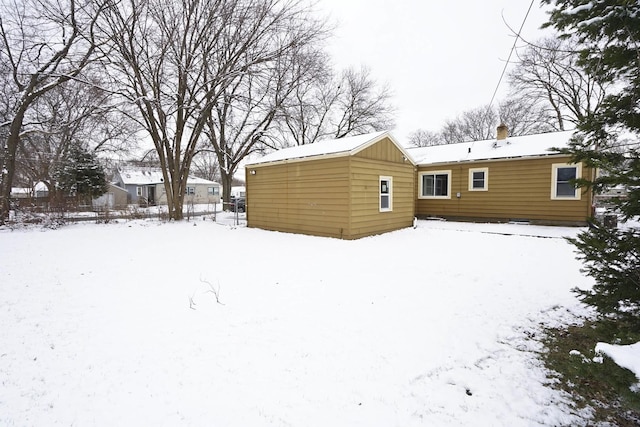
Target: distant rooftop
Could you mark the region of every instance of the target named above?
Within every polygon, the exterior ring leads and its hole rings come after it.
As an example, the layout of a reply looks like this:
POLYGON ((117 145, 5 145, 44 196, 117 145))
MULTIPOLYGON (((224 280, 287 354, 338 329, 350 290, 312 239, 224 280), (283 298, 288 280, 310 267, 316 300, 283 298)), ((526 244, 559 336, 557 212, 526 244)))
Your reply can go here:
MULTIPOLYGON (((129 184, 132 185, 147 185, 160 184, 164 182, 163 176, 161 171, 159 168, 145 167, 135 167, 127 166, 119 169, 119 173, 125 185, 129 184)), ((189 184, 219 184, 216 182, 196 177, 189 175, 187 182, 189 184)))

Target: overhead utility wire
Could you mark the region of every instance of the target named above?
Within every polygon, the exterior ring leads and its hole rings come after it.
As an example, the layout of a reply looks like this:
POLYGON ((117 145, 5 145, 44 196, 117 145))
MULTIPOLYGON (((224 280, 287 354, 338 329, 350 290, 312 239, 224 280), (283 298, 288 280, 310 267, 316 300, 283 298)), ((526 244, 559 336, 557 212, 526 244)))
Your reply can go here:
POLYGON ((515 49, 516 45, 527 19, 535 0, 532 0, 518 32, 516 36, 512 47, 500 77, 490 101, 489 106, 490 107, 494 100, 503 78, 510 61, 510 59, 515 49))

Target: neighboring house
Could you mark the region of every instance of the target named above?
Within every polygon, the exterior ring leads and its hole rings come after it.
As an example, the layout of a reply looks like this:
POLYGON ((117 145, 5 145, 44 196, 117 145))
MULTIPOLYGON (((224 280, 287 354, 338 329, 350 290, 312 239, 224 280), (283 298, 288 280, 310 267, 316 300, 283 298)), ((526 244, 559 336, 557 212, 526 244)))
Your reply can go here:
POLYGON ((30 199, 34 197, 34 193, 32 189, 31 188, 17 187, 12 187, 11 189, 10 198, 15 199, 30 199))
MULTIPOLYGON (((220 202, 221 198, 221 186, 219 183, 201 178, 189 176, 187 180, 187 185, 184 200, 185 203, 200 204, 216 204, 220 202)), ((158 203, 163 204, 167 203, 165 190, 163 185, 162 187, 158 203)))
POLYGON ((347 239, 354 239, 407 227, 413 225, 416 195, 415 165, 403 147, 387 131, 368 134, 283 149, 266 156, 254 163, 246 165, 247 223, 249 227, 347 239))
POLYGON ((39 181, 34 184, 32 188, 26 187, 12 187, 10 197, 13 198, 20 199, 43 198, 47 198, 49 194, 47 185, 43 181, 39 181))
POLYGON ((129 194, 127 190, 112 183, 108 183, 107 192, 98 198, 93 199, 93 208, 102 210, 109 209, 122 209, 127 207, 129 194))
POLYGON ((410 149, 408 150, 418 165, 416 213, 418 217, 440 217, 463 220, 508 221, 526 221, 532 223, 567 225, 584 225, 592 213, 592 199, 591 192, 573 187, 571 179, 583 177, 591 178, 591 171, 581 164, 570 164, 570 157, 552 152, 551 148, 566 148, 573 131, 514 137, 507 137, 506 127, 499 126, 498 139, 410 149))
MULTIPOLYGON (((166 195, 164 185, 164 179, 161 170, 157 168, 141 168, 126 167, 116 171, 114 177, 114 181, 116 185, 127 190, 128 194, 128 203, 144 205, 162 205, 167 203, 166 195)), ((187 182, 186 190, 184 200, 185 203, 203 204, 210 203, 219 203, 220 199, 220 184, 216 182, 207 180, 200 178, 189 176, 187 182)))
POLYGON ((231 189, 231 198, 245 198, 246 196, 246 187, 244 186, 233 186, 231 189))
POLYGON ((35 197, 40 198, 48 198, 49 196, 49 189, 45 183, 41 181, 39 181, 34 185, 35 197))
POLYGON ((128 191, 127 204, 155 205, 157 200, 156 194, 159 185, 163 183, 163 177, 161 171, 155 168, 138 168, 127 167, 116 170, 114 174, 113 181, 116 185, 128 191))
POLYGON ((49 193, 47 185, 43 181, 39 181, 30 188, 28 187, 12 187, 10 197, 17 205, 46 207, 49 202, 49 193))

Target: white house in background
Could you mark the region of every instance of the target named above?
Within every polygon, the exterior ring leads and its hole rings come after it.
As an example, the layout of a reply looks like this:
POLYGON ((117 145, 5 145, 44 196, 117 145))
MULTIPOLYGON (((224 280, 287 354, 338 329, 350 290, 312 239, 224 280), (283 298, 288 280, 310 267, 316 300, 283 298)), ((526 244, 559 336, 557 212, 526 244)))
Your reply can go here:
MULTIPOLYGON (((128 203, 146 205, 165 205, 167 201, 162 172, 159 168, 139 167, 125 167, 117 170, 114 175, 114 183, 128 192, 128 203)), ((220 200, 221 185, 217 182, 191 176, 188 176, 185 198, 184 199, 185 203, 203 204, 214 203, 218 203, 220 200)))
POLYGON ((32 188, 26 187, 12 187, 11 192, 11 197, 18 199, 44 198, 48 197, 48 188, 44 182, 39 181, 34 184, 32 188))
POLYGON ((10 197, 14 199, 28 199, 34 197, 34 193, 32 189, 31 188, 21 187, 12 187, 11 190, 10 197))
POLYGON ((231 189, 231 198, 245 198, 246 196, 246 187, 244 186, 233 186, 231 189))

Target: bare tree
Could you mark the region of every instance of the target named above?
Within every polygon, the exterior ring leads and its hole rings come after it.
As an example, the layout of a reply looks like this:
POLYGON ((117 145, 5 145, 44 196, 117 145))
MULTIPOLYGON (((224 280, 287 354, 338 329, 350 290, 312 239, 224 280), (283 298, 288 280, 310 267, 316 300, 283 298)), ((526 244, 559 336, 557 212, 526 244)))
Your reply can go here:
POLYGON ((337 99, 336 112, 336 120, 332 120, 333 137, 339 138, 349 135, 363 134, 368 132, 391 129, 394 125, 393 116, 395 110, 390 102, 392 95, 389 87, 385 85, 379 86, 372 77, 368 68, 363 67, 358 71, 350 68, 343 73, 339 86, 340 94, 337 99))
MULTIPOLYGON (((295 95, 296 89, 314 79, 321 62, 317 60, 316 45, 325 35, 324 23, 311 17, 310 11, 299 2, 288 2, 285 9, 279 9, 286 4, 281 4, 276 7, 278 25, 268 29, 269 37, 256 41, 255 45, 249 48, 246 55, 255 57, 266 50, 274 53, 247 72, 238 74, 230 78, 215 106, 206 120, 206 134, 220 166, 220 178, 223 188, 223 201, 229 202, 234 175, 242 161, 251 154, 280 146, 278 126, 284 106, 295 95)), ((272 9, 278 2, 269 1, 264 4, 272 9)))
POLYGON ((462 114, 455 119, 447 121, 443 127, 442 132, 443 139, 448 143, 455 143, 469 141, 484 140, 494 138, 499 119, 495 110, 488 105, 463 112, 462 114))
POLYGON ((514 96, 527 99, 532 103, 537 104, 551 120, 546 121, 552 124, 555 130, 565 130, 567 122, 575 124, 584 120, 596 113, 605 95, 607 88, 606 84, 583 71, 578 64, 579 56, 578 42, 573 39, 547 38, 534 45, 528 45, 523 52, 519 53, 519 62, 509 75, 509 82, 513 89, 514 96))
POLYGON ((455 119, 447 121, 439 133, 422 133, 417 132, 412 135, 414 145, 419 144, 438 145, 434 143, 445 144, 492 139, 496 137, 496 129, 499 124, 505 124, 511 136, 518 136, 549 132, 553 130, 553 126, 549 124, 549 118, 537 104, 529 99, 514 97, 500 103, 494 108, 488 105, 463 112, 455 119))
POLYGON ((4 1, 0 3, 0 68, 2 72, 3 108, 1 124, 3 139, 0 150, 0 223, 8 217, 10 192, 15 174, 16 156, 21 139, 32 130, 33 108, 38 99, 51 90, 77 77, 86 66, 96 58, 95 28, 97 20, 104 8, 104 1, 78 2, 74 0, 25 0, 20 2, 4 1))
MULTIPOLYGON (((208 2, 189 0, 166 2, 159 0, 129 0, 126 5, 114 5, 109 10, 106 32, 115 34, 118 59, 114 64, 114 75, 121 83, 123 96, 137 106, 139 122, 148 133, 158 155, 164 178, 164 183, 170 219, 183 219, 182 210, 187 179, 192 162, 200 147, 206 128, 210 138, 216 135, 211 129, 227 126, 230 122, 218 122, 219 110, 227 110, 229 102, 240 100, 242 94, 233 90, 239 79, 246 84, 258 80, 276 60, 300 43, 304 44, 307 33, 303 30, 312 20, 303 2, 298 0, 215 0, 208 2)), ((240 155, 247 155, 263 134, 264 126, 257 125, 254 132, 242 133, 247 143, 237 150, 240 155)), ((231 158, 224 141, 216 150, 223 170, 233 173, 235 160, 231 158)), ((266 122, 272 119, 267 115, 266 122)))
MULTIPOLYGON (((297 88, 294 95, 283 112, 283 123, 282 132, 285 146, 310 144, 324 138, 337 138, 393 128, 394 124, 393 117, 395 110, 391 103, 392 94, 388 86, 378 84, 371 76, 370 70, 364 67, 359 70, 348 69, 335 76, 326 65, 325 67, 316 69, 315 77, 297 88)), ((328 64, 326 59, 321 59, 322 64, 328 64)))
POLYGON ((424 147, 440 145, 446 144, 442 134, 421 129, 419 129, 408 135, 409 142, 412 146, 417 147, 424 147))
POLYGON ((329 58, 325 52, 316 49, 299 57, 299 62, 292 67, 292 72, 306 74, 306 78, 297 85, 289 98, 283 105, 278 122, 282 146, 310 144, 331 134, 328 124, 332 109, 340 93, 339 86, 334 77, 329 65, 329 58))
POLYGON ((529 135, 550 132, 556 130, 553 125, 552 121, 541 106, 536 102, 526 97, 519 97, 513 96, 507 100, 499 103, 498 110, 499 122, 506 125, 510 135, 515 136, 529 135))
POLYGON ((62 161, 63 155, 73 145, 81 145, 95 153, 121 156, 129 151, 135 140, 135 130, 110 102, 110 93, 101 89, 98 82, 88 83, 90 79, 84 72, 81 76, 83 81, 73 80, 58 86, 40 97, 33 105, 33 111, 31 115, 31 131, 22 137, 18 148, 16 168, 16 178, 22 177, 30 187, 37 181, 43 182, 48 188, 50 200, 55 200, 56 186, 54 171, 56 166, 62 161))
POLYGON ((220 167, 217 160, 217 157, 212 150, 202 150, 193 157, 192 170, 195 175, 199 177, 213 181, 220 181, 220 167))

